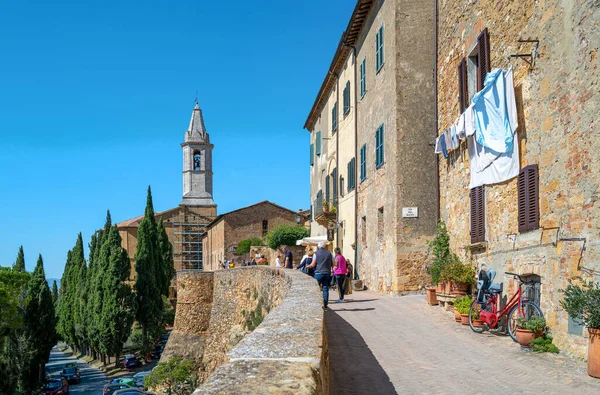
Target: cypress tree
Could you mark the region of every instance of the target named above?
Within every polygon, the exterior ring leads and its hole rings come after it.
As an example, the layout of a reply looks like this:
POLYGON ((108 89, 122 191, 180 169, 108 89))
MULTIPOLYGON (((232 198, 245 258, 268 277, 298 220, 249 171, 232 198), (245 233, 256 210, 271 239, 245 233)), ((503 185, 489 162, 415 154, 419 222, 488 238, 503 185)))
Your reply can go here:
POLYGON ((56 280, 53 280, 53 282, 51 292, 52 296, 53 304, 55 306, 55 310, 56 309, 58 298, 58 288, 56 280))
POLYGON ((13 266, 13 270, 20 272, 26 272, 24 254, 24 250, 22 244, 19 249, 17 258, 13 266))
POLYGON ((163 222, 162 217, 159 221, 157 231, 159 240, 159 244, 161 259, 161 281, 160 286, 162 295, 168 298, 171 281, 175 274, 173 255, 173 247, 168 238, 163 222))
POLYGON ((71 250, 69 250, 67 254, 67 259, 61 280, 59 304, 58 309, 58 322, 57 329, 60 335, 65 342, 70 345, 73 345, 73 340, 75 337, 73 321, 72 300, 73 299, 71 281, 73 267, 72 263, 73 259, 71 250))
POLYGON ((102 321, 104 325, 101 331, 102 344, 106 347, 105 351, 111 355, 115 355, 116 362, 115 365, 119 367, 119 357, 123 348, 123 344, 130 335, 134 317, 133 304, 133 300, 131 288, 126 282, 129 278, 130 272, 130 265, 129 258, 126 251, 121 247, 121 238, 118 232, 117 226, 113 226, 110 230, 106 241, 103 247, 109 254, 108 261, 109 263, 107 272, 103 279, 103 287, 104 297, 102 309, 102 321))
POLYGON ((72 251, 72 268, 69 279, 70 307, 72 312, 73 334, 73 344, 80 350, 84 342, 83 333, 85 323, 81 308, 82 300, 84 293, 86 266, 84 254, 82 235, 79 232, 76 243, 72 251))
POLYGON ((28 286, 27 295, 27 304, 24 317, 24 331, 27 342, 27 352, 29 360, 24 373, 26 391, 33 391, 38 389, 43 377, 44 366, 49 360, 50 352, 56 341, 55 330, 55 319, 54 308, 50 289, 46 280, 42 257, 40 253, 34 272, 28 286))
POLYGON ((92 235, 89 245, 89 264, 86 272, 85 291, 86 294, 84 307, 87 314, 84 315, 86 343, 91 350, 95 359, 97 350, 92 342, 93 332, 93 317, 90 313, 92 310, 94 300, 92 296, 94 280, 96 271, 95 259, 98 242, 99 232, 97 232, 92 235))
POLYGON ((148 332, 154 332, 162 321, 161 317, 162 305, 161 287, 157 282, 157 273, 160 269, 160 253, 158 243, 157 230, 152 201, 151 188, 148 187, 147 199, 144 217, 139 226, 138 231, 137 248, 135 256, 135 261, 136 279, 134 288, 135 292, 136 310, 136 314, 135 318, 142 328, 142 345, 145 349, 148 345, 148 332))

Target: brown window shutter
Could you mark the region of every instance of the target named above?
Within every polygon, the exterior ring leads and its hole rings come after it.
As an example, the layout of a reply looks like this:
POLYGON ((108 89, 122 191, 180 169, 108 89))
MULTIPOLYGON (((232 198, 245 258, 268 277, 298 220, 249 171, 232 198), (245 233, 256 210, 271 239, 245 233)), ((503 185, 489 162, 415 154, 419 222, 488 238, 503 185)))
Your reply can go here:
POLYGON ((518 222, 519 232, 525 232, 531 230, 539 229, 539 182, 538 167, 536 163, 532 165, 529 165, 522 169, 518 178, 518 222))
POLYGON ((484 186, 480 186, 475 188, 471 189, 470 193, 471 207, 471 243, 485 242, 485 201, 484 186))
POLYGON ((460 113, 462 114, 466 108, 467 98, 467 80, 466 76, 467 76, 466 60, 464 57, 460 62, 458 66, 458 79, 459 97, 459 101, 460 113))
POLYGON ((490 70, 490 58, 489 37, 487 28, 480 33, 477 39, 478 47, 478 56, 477 79, 477 86, 478 90, 483 89, 484 85, 485 78, 487 74, 490 70))

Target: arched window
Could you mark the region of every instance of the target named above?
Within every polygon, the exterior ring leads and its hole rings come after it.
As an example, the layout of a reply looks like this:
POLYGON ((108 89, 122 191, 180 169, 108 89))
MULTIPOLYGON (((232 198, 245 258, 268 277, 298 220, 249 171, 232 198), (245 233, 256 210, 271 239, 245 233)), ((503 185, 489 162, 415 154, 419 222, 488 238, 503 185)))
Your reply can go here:
POLYGON ((197 171, 201 170, 201 159, 200 161, 201 156, 199 151, 195 151, 193 155, 193 170, 197 171))

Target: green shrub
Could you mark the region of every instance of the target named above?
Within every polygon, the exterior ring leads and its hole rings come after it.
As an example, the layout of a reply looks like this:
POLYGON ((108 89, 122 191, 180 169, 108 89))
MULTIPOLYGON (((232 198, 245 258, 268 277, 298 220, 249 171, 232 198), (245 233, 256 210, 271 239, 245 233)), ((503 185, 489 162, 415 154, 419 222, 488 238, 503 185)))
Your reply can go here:
POLYGON ((428 242, 428 246, 431 248, 433 257, 431 266, 430 266, 428 271, 432 278, 433 285, 438 284, 442 279, 442 273, 446 265, 448 265, 450 256, 449 237, 445 224, 442 220, 438 220, 436 235, 432 241, 428 242))
POLYGON ((531 344, 534 352, 542 352, 559 353, 559 350, 557 346, 553 344, 553 340, 551 336, 547 335, 544 335, 533 340, 531 344))
POLYGON ((198 384, 199 378, 197 374, 198 366, 195 362, 189 359, 183 359, 180 357, 174 357, 166 362, 159 362, 158 364, 144 380, 144 385, 150 387, 165 386, 169 393, 173 393, 183 395, 192 394, 198 384))
POLYGON ((457 255, 453 253, 451 253, 448 259, 448 263, 442 268, 441 277, 442 280, 451 280, 464 283, 471 285, 475 283, 475 269, 470 265, 465 264, 461 263, 457 255))
POLYGON ((564 292, 564 299, 561 303, 561 305, 573 320, 578 323, 586 325, 587 327, 596 329, 600 328, 600 283, 594 283, 590 281, 589 283, 584 282, 582 285, 577 285, 569 284, 564 292))
POLYGON ((523 317, 517 319, 517 327, 523 329, 531 331, 535 333, 543 331, 546 327, 546 322, 544 318, 535 316, 528 320, 523 317))
POLYGON ((298 226, 286 225, 285 224, 277 227, 268 233, 266 238, 267 240, 267 245, 272 249, 277 249, 283 245, 295 245, 297 240, 303 239, 309 235, 309 231, 302 226, 298 226))
POLYGON ((458 313, 463 314, 468 314, 470 309, 470 307, 473 301, 469 296, 465 296, 464 298, 458 299, 454 302, 454 306, 458 312, 458 313))
POLYGON ((263 240, 260 238, 254 237, 252 238, 246 239, 239 242, 236 248, 236 253, 237 255, 241 255, 249 253, 250 251, 251 246, 264 246, 265 244, 263 240))

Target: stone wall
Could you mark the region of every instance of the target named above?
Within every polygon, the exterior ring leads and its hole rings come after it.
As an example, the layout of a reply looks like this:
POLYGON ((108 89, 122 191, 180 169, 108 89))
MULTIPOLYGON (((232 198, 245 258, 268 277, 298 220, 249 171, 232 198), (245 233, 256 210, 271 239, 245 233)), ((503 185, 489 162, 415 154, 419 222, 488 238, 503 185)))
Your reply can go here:
POLYGON ((597 99, 599 74, 597 54, 600 43, 600 9, 598 1, 584 0, 564 1, 552 0, 513 2, 490 0, 467 2, 460 0, 449 0, 439 3, 438 99, 440 132, 459 116, 457 69, 459 61, 473 49, 478 34, 485 28, 489 30, 490 42, 491 68, 513 66, 519 121, 520 167, 532 164, 539 165, 540 209, 540 229, 524 233, 518 232, 516 179, 485 187, 486 233, 487 248, 475 251, 464 248, 470 244, 469 205, 469 161, 465 144, 445 160, 441 157, 439 169, 442 219, 447 222, 452 250, 468 261, 488 264, 499 272, 496 282, 504 282, 509 293, 515 290, 515 283, 503 275, 504 271, 541 275, 541 306, 559 346, 584 357, 587 341, 582 335, 568 333, 568 315, 560 307, 561 291, 571 279, 592 278, 591 274, 599 270, 600 207, 596 204, 600 191, 600 142, 597 121, 600 103, 597 99), (520 59, 507 60, 508 55, 530 53, 534 44, 517 42, 524 38, 539 39, 538 57, 533 68, 520 59))
POLYGON ((238 268, 207 273, 178 273, 178 303, 174 328, 162 357, 161 362, 177 354, 193 359, 201 364, 200 376, 204 383, 195 393, 295 393, 328 394, 328 373, 327 344, 322 311, 322 298, 314 279, 299 272, 259 266, 238 268))

